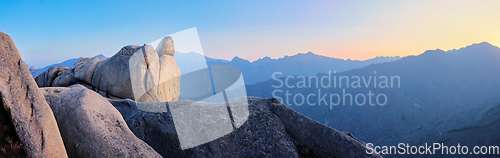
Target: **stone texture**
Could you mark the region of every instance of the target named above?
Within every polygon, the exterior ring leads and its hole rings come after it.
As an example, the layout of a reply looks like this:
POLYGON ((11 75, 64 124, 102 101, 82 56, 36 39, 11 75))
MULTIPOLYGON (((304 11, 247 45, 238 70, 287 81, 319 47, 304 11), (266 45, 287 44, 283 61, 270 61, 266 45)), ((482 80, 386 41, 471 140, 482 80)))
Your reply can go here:
POLYGON ((55 67, 55 66, 50 68, 46 71, 42 73, 34 79, 39 87, 67 87, 74 84, 78 82, 78 81, 75 77, 74 69, 65 66, 61 66, 55 67))
POLYGON ((147 144, 135 136, 130 130, 120 114, 106 99, 95 92, 88 89, 83 86, 77 84, 67 88, 55 87, 43 88, 46 99, 53 111, 61 132, 69 157, 162 157, 147 144))
POLYGON ((83 82, 87 83, 91 83, 94 71, 98 63, 104 60, 105 60, 105 58, 95 57, 92 57, 88 58, 84 58, 77 61, 74 65, 75 78, 83 82))
POLYGON ((169 35, 161 40, 156 50, 151 45, 135 46, 131 45, 123 47, 120 51, 113 56, 107 59, 98 57, 85 58, 81 59, 74 64, 74 68, 68 68, 63 66, 57 67, 52 67, 48 70, 44 72, 36 78, 37 84, 41 87, 55 87, 59 86, 66 87, 77 83, 84 84, 91 89, 106 97, 110 97, 127 98, 143 102, 165 102, 178 100, 180 93, 180 78, 181 72, 174 59, 175 51, 173 40, 169 35))
POLYGON ((175 48, 173 38, 168 36, 162 39, 156 48, 156 51, 159 57, 160 72, 159 72, 161 77, 159 83, 159 87, 160 91, 158 91, 158 95, 162 96, 166 100, 170 101, 174 101, 178 100, 180 93, 180 79, 181 73, 180 69, 175 61, 175 48))
POLYGON ((159 71, 161 77, 159 83, 159 89, 162 91, 159 91, 159 95, 162 96, 168 101, 174 101, 178 100, 180 93, 180 82, 181 72, 173 56, 168 55, 164 55, 159 58, 160 69, 160 73, 159 71))
MULTIPOLYGON (((45 101, 37 85, 24 62, 23 62, 19 53, 11 38, 2 32, 0 32, 0 97, 2 108, 4 108, 10 116, 16 131, 23 145, 23 149, 28 157, 67 157, 65 148, 54 116, 49 106, 45 101)), ((53 77, 50 73, 47 77, 53 77)))
POLYGON ((65 71, 69 69, 71 69, 65 66, 61 66, 57 67, 52 67, 50 68, 46 71, 42 73, 34 79, 39 87, 52 87, 53 81, 57 78, 60 73, 60 71, 65 71))
MULTIPOLYGON (((250 115, 247 121, 242 126, 231 133, 215 140, 193 148, 182 150, 170 109, 172 104, 185 105, 190 105, 181 102, 191 102, 185 100, 167 103, 169 112, 158 113, 146 112, 139 110, 135 102, 131 100, 114 100, 110 101, 120 112, 135 135, 149 144, 164 157, 280 157, 380 157, 380 155, 366 155, 365 144, 347 133, 341 132, 312 120, 298 113, 275 99, 264 99, 250 97, 248 102, 250 115)), ((199 103, 208 106, 214 106, 208 104, 222 104, 220 103, 199 103)))
POLYGON ((144 45, 143 47, 133 54, 129 61, 129 70, 132 90, 135 100, 141 102, 162 102, 167 101, 162 97, 158 94, 159 89, 158 88, 160 77, 159 71, 160 69, 159 63, 158 56, 156 52, 152 46, 148 45, 144 45))
MULTIPOLYGON (((164 53, 161 55, 150 45, 142 46, 128 46, 124 47, 116 54, 108 59, 100 58, 84 58, 75 63, 73 72, 75 77, 78 81, 92 86, 92 89, 104 96, 112 95, 121 98, 127 98, 143 102, 160 102, 173 101, 177 100, 180 94, 180 70, 176 63, 172 53, 164 53)), ((175 52, 173 45, 173 40, 170 38, 165 46, 164 52, 175 52)))
POLYGON ((298 148, 310 155, 314 155, 320 157, 378 157, 378 155, 370 155, 366 154, 367 149, 365 143, 352 136, 352 134, 338 131, 332 128, 313 120, 299 113, 282 103, 274 97, 273 99, 261 100, 255 100, 254 104, 266 104, 270 107, 270 111, 280 118, 285 126, 285 130, 296 140, 298 148))
POLYGON ((164 55, 175 56, 175 51, 174 42, 171 36, 166 36, 168 37, 164 37, 157 46, 156 48, 156 52, 157 52, 159 57, 163 56, 164 55))
POLYGON ((78 80, 73 76, 75 76, 74 69, 70 68, 64 66, 64 69, 61 69, 58 73, 57 77, 52 81, 52 87, 67 87, 74 84, 78 82, 78 80))

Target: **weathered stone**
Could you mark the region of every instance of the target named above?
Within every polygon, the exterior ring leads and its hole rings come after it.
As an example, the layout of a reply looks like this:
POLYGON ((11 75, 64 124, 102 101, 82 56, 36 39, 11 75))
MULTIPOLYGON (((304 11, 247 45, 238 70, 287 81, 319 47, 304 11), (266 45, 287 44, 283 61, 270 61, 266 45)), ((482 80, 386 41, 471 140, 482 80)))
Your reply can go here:
POLYGON ((53 111, 61 132, 69 157, 162 157, 147 144, 135 136, 130 130, 120 114, 107 100, 95 92, 88 89, 83 86, 77 84, 67 88, 44 88, 44 94, 53 111))
POLYGON ((135 46, 130 45, 124 47, 115 55, 107 59, 98 57, 86 58, 81 59, 74 64, 74 68, 70 69, 65 67, 53 67, 39 75, 36 80, 41 87, 69 86, 76 83, 89 84, 91 89, 106 97, 113 96, 120 98, 127 98, 143 102, 161 102, 174 101, 178 100, 180 93, 180 78, 181 72, 175 61, 174 57, 175 51, 172 38, 169 36, 162 39, 156 50, 151 45, 135 46))
POLYGON ((175 51, 174 42, 171 36, 166 36, 168 37, 164 37, 157 46, 156 48, 156 52, 157 52, 159 57, 163 56, 164 55, 175 56, 175 51))
POLYGON ((133 94, 136 101, 143 102, 162 102, 166 101, 164 98, 158 95, 158 88, 160 76, 159 71, 160 70, 159 61, 157 54, 153 47, 149 45, 144 45, 143 47, 133 54, 129 61, 129 70, 132 89, 133 94))
POLYGON ((77 61, 74 65, 74 67, 75 77, 79 80, 86 83, 91 83, 94 71, 98 63, 104 60, 105 60, 105 58, 95 57, 91 57, 89 58, 84 58, 77 61))
POLYGON ((159 86, 160 92, 159 90, 159 95, 164 97, 166 102, 167 101, 177 101, 179 97, 180 93, 180 82, 181 72, 173 56, 168 55, 164 55, 159 58, 160 65, 160 77, 159 86))
POLYGON ((39 87, 52 87, 53 85, 53 81, 59 76, 61 71, 66 71, 70 69, 72 69, 65 66, 61 66, 55 67, 56 66, 49 68, 49 69, 42 73, 34 79, 39 87))
MULTIPOLYGON (((65 148, 54 116, 49 106, 43 97, 37 85, 24 62, 23 62, 19 53, 11 38, 0 31, 0 97, 2 108, 4 108, 10 117, 17 133, 22 143, 22 146, 28 157, 67 157, 65 148)), ((46 75, 50 78, 55 75, 46 75)))
POLYGON ((273 99, 259 100, 254 100, 254 104, 266 104, 270 107, 270 111, 278 117, 280 118, 288 134, 295 139, 297 143, 296 145, 304 151, 311 151, 313 155, 320 157, 381 157, 377 155, 366 154, 367 149, 365 143, 357 139, 349 133, 339 131, 311 119, 295 111, 278 100, 274 98, 273 99))
POLYGON ((142 46, 128 46, 124 47, 116 54, 108 59, 98 58, 84 58, 75 63, 74 71, 76 79, 92 86, 94 91, 103 92, 102 94, 114 96, 121 98, 127 98, 143 102, 157 102, 174 101, 178 99, 180 92, 180 70, 172 56, 168 55, 164 55, 160 58, 152 46, 148 45, 142 46))
POLYGON ((74 69, 66 67, 65 68, 60 70, 57 76, 53 81, 52 83, 52 87, 67 87, 74 84, 78 82, 78 80, 74 77, 75 73, 74 74, 74 69))
POLYGON ((264 99, 249 97, 248 102, 250 115, 245 123, 231 133, 212 141, 186 150, 182 150, 175 124, 171 113, 173 104, 180 105, 193 105, 214 106, 225 103, 193 103, 188 104, 186 100, 166 103, 170 112, 157 113, 145 112, 138 109, 135 102, 131 100, 116 100, 110 101, 120 112, 135 135, 149 144, 163 156, 182 157, 381 157, 378 155, 372 155, 366 154, 365 144, 346 133, 341 132, 312 120, 298 113, 275 99, 264 99))

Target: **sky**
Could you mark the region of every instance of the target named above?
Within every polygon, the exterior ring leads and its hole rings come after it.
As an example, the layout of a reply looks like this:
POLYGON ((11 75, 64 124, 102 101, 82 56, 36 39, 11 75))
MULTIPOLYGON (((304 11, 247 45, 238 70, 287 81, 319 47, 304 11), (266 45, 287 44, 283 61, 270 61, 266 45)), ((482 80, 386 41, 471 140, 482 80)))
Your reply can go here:
POLYGON ((21 1, 0 1, 0 31, 10 34, 26 63, 40 67, 77 57, 88 57, 100 54, 112 56, 125 45, 140 45, 149 43, 164 36, 187 29, 196 27, 204 54, 210 57, 229 60, 236 56, 253 61, 266 56, 276 58, 311 51, 316 54, 343 59, 365 60, 379 56, 405 56, 422 54, 425 50, 440 49, 446 50, 456 49, 485 41, 500 47, 500 1, 432 0, 404 1, 391 0, 371 1, 328 1, 324 0, 310 1, 263 1, 259 0, 245 1, 116 1, 112 0, 106 1, 21 1))

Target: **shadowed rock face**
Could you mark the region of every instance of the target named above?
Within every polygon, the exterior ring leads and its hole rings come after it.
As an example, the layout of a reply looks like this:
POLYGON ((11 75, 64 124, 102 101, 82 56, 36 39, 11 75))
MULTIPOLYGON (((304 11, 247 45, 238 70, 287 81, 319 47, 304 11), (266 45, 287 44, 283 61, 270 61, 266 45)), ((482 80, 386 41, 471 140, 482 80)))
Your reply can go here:
POLYGON ((18 51, 11 38, 0 31, 0 98, 2 107, 9 115, 16 132, 23 145, 23 149, 28 157, 67 157, 65 148, 59 132, 57 124, 49 106, 45 101, 43 97, 24 62, 22 60, 18 51))
POLYGON ((69 86, 78 82, 74 76, 74 70, 68 67, 64 66, 59 66, 57 67, 52 67, 50 68, 46 71, 42 73, 37 77, 36 76, 35 80, 39 86, 40 87, 65 87, 69 86))
POLYGON ((136 137, 130 130, 120 114, 106 99, 95 92, 88 89, 80 85, 75 85, 67 88, 63 87, 57 87, 41 88, 45 95, 46 99, 53 111, 61 132, 69 157, 162 157, 144 142, 136 137))
MULTIPOLYGON (((248 119, 242 126, 231 133, 215 140, 193 148, 181 150, 174 123, 170 112, 162 113, 157 113, 145 112, 138 109, 134 101, 130 100, 112 100, 111 102, 120 112, 135 135, 149 144, 164 157, 202 157, 206 156, 221 157, 381 157, 378 155, 366 155, 365 143, 358 140, 347 133, 341 132, 312 120, 300 114, 274 99, 249 98, 249 105, 250 115, 248 119)), ((183 104, 177 102, 191 102, 189 101, 178 101, 165 104, 183 104)), ((219 104, 217 103, 207 103, 210 104, 219 104)))

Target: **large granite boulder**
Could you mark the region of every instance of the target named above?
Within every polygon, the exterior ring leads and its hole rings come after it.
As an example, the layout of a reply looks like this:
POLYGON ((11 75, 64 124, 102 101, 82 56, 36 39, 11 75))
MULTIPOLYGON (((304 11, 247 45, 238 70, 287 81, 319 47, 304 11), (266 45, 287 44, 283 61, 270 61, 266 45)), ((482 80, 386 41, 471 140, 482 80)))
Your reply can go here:
POLYGON ((61 132, 67 152, 70 157, 161 157, 156 151, 147 144, 135 136, 130 130, 120 114, 106 99, 95 92, 88 89, 83 86, 77 84, 67 88, 65 87, 54 87, 42 88, 46 99, 53 111, 61 132))
POLYGON ((149 144, 160 154, 165 157, 380 157, 380 155, 374 155, 366 154, 366 145, 348 133, 338 131, 325 125, 319 123, 297 112, 275 99, 264 99, 251 97, 247 99, 250 113, 247 121, 233 132, 224 136, 204 144, 188 149, 182 150, 174 121, 171 112, 172 105, 192 105, 203 104, 203 106, 215 106, 215 104, 226 104, 224 103, 202 103, 202 102, 186 104, 181 102, 193 102, 184 100, 180 101, 165 103, 169 112, 158 113, 146 112, 138 109, 136 102, 127 99, 123 100, 112 100, 110 101, 120 112, 135 135, 149 144))
POLYGON ((41 87, 57 87, 59 86, 66 87, 77 83, 85 85, 91 89, 106 97, 113 96, 111 97, 127 98, 143 102, 165 102, 178 100, 180 93, 180 78, 181 72, 174 59, 175 52, 174 43, 171 37, 167 36, 161 40, 155 50, 152 45, 135 46, 131 45, 123 47, 120 51, 110 58, 102 58, 98 57, 84 58, 76 62, 73 68, 68 68, 63 66, 57 67, 53 67, 39 75, 36 79, 37 84, 41 87))
POLYGON ((0 114, 7 114, 10 118, 13 127, 14 127, 18 137, 22 143, 22 147, 27 157, 67 157, 65 148, 55 119, 52 111, 48 105, 24 62, 23 62, 19 53, 11 38, 2 32, 0 32, 0 101, 0 114))
MULTIPOLYGON (((73 68, 75 73, 75 77, 80 81, 87 83, 91 83, 94 71, 98 63, 106 59, 107 58, 95 57, 90 57, 88 58, 83 58, 79 60, 75 63, 73 68)), ((123 50, 128 48, 126 47, 125 47, 121 49, 123 50)))
POLYGON ((160 65, 159 75, 161 76, 159 82, 159 95, 163 97, 167 101, 174 101, 178 100, 180 93, 180 82, 181 72, 176 62, 174 57, 175 53, 174 43, 173 39, 170 36, 164 37, 156 48, 156 52, 158 53, 159 59, 159 67, 160 65))

